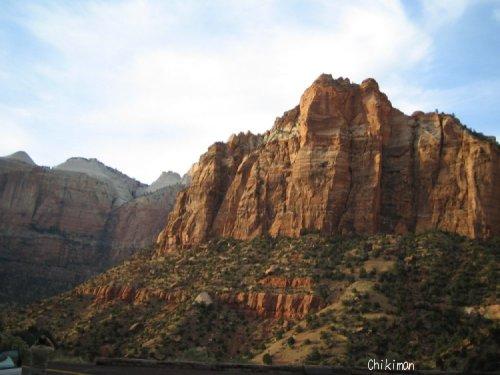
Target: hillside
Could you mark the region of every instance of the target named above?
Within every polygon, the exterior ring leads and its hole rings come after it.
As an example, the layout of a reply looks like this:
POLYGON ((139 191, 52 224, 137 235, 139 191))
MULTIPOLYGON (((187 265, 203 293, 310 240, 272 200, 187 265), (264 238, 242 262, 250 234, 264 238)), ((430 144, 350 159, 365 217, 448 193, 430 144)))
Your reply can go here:
POLYGON ((323 237, 313 234, 300 236, 296 239, 261 237, 248 241, 221 239, 164 256, 152 257, 150 251, 146 251, 69 292, 18 311, 3 314, 2 319, 9 332, 21 335, 34 327, 50 331, 64 351, 72 355, 92 357, 96 355, 209 360, 248 360, 261 363, 264 355, 275 363, 312 363, 365 366, 368 358, 376 357, 414 361, 417 369, 432 368, 452 369, 487 368, 498 348, 494 338, 498 331, 500 308, 495 299, 496 278, 495 271, 499 246, 498 240, 480 241, 438 232, 412 236, 379 235, 362 237, 323 237), (208 306, 192 303, 201 292, 207 292, 213 303, 208 306))

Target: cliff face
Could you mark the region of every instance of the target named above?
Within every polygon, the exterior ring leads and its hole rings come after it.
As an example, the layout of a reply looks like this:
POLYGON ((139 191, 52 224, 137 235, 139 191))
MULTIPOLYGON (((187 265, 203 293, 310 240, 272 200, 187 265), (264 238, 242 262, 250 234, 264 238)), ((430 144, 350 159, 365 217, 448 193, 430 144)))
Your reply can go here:
POLYGON ((179 195, 166 226, 157 239, 160 248, 166 250, 179 246, 189 246, 217 236, 247 239, 262 234, 296 236, 305 231, 318 231, 324 234, 343 234, 352 233, 371 234, 379 232, 398 233, 439 229, 475 238, 500 234, 500 179, 499 146, 494 142, 474 136, 451 115, 418 113, 408 116, 394 108, 372 78, 358 85, 341 78, 336 80, 329 75, 321 75, 304 93, 298 106, 277 119, 273 128, 263 135, 241 134, 234 136, 226 143, 216 143, 200 158, 189 187, 179 195))
POLYGON ((70 288, 127 257, 135 250, 151 245, 173 204, 174 197, 179 187, 166 188, 116 206, 120 193, 111 182, 82 173, 42 167, 9 158, 0 158, 0 282, 4 287, 1 293, 3 300, 12 300, 23 302, 45 297, 70 288))
POLYGON ((96 159, 90 159, 78 157, 74 157, 67 160, 63 163, 55 167, 54 170, 82 173, 95 178, 106 183, 109 187, 111 192, 115 197, 113 202, 115 206, 119 206, 129 201, 134 198, 139 196, 146 192, 148 186, 143 184, 136 180, 122 173, 115 169, 109 167, 96 159))
POLYGON ((162 188, 151 193, 137 198, 128 202, 112 211, 107 225, 108 229, 108 234, 106 238, 108 242, 110 250, 109 254, 110 262, 115 264, 131 255, 135 250, 145 248, 152 245, 155 241, 158 233, 160 232, 169 213, 173 207, 176 196, 182 185, 174 185, 162 188))
MULTIPOLYGON (((263 292, 222 292, 215 295, 216 301, 240 310, 248 314, 265 318, 295 320, 304 318, 307 314, 317 311, 326 305, 323 300, 319 297, 313 294, 295 294, 263 292)), ((158 289, 138 288, 134 288, 130 286, 119 286, 111 284, 102 286, 92 287, 81 286, 75 289, 74 293, 77 295, 92 297, 95 304, 101 304, 120 301, 136 305, 145 303, 153 300, 160 301, 168 305, 176 305, 185 301, 190 300, 190 296, 182 291, 166 291, 158 289)))

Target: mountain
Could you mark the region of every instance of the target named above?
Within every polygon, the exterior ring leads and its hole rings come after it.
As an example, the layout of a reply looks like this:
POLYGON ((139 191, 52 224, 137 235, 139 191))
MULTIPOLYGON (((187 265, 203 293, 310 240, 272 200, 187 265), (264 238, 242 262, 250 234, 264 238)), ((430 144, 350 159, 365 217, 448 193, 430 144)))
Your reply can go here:
POLYGON ((226 361, 285 364, 323 364, 364 368, 371 358, 413 362, 418 370, 437 369, 448 371, 496 370, 500 308, 496 298, 499 239, 499 147, 495 140, 470 131, 452 115, 416 112, 410 117, 393 108, 374 80, 366 80, 360 85, 322 74, 305 92, 298 106, 284 114, 266 134, 241 133, 212 146, 188 172, 189 185, 179 192, 165 225, 154 194, 142 196, 111 210, 116 214, 106 222, 119 257, 133 254, 123 262, 68 291, 21 308, 0 308, 0 319, 7 335, 23 339, 30 346, 39 332, 50 332, 62 354, 91 360, 98 356, 145 358, 168 360, 226 361), (141 243, 134 238, 153 235, 153 224, 160 230, 156 246, 133 251, 141 243), (148 200, 150 206, 142 208, 141 199, 148 200))
POLYGON ((171 209, 180 185, 164 188, 146 196, 134 197, 146 186, 93 159, 73 158, 55 168, 40 167, 25 161, 30 159, 26 154, 15 153, 21 156, 24 161, 20 162, 18 157, 0 157, 0 283, 5 286, 0 293, 3 301, 27 302, 52 295, 70 288, 128 257, 132 252, 152 245, 171 209))
POLYGON ((115 169, 109 167, 96 159, 89 159, 78 157, 73 157, 53 169, 57 170, 84 173, 90 176, 107 183, 111 186, 116 197, 114 205, 118 206, 128 201, 137 196, 142 195, 147 188, 147 185, 143 184, 136 180, 131 178, 115 169))
POLYGON ((2 158, 19 161, 30 165, 36 165, 29 155, 24 151, 19 151, 9 155, 2 158))
POLYGON ((182 180, 181 176, 177 173, 175 172, 170 171, 166 172, 162 172, 158 179, 154 181, 151 185, 147 187, 146 191, 149 192, 153 192, 160 189, 165 187, 183 183, 182 180))
POLYGON ((201 157, 189 187, 179 195, 169 221, 157 240, 163 251, 178 247, 185 247, 218 237, 249 239, 261 235, 296 237, 305 232, 317 232, 327 235, 423 232, 435 228, 475 238, 486 238, 500 234, 500 148, 493 139, 474 135, 452 115, 416 112, 409 117, 393 107, 385 94, 381 93, 375 80, 367 79, 359 85, 342 78, 336 79, 323 73, 303 94, 299 105, 278 118, 271 130, 262 135, 240 134, 231 137, 228 142, 215 144, 201 157))

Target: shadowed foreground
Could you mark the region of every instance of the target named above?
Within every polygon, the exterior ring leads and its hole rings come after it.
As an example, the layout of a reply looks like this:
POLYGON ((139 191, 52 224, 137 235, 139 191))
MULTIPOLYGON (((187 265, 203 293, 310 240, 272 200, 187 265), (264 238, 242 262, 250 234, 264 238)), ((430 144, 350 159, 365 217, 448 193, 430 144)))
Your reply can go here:
MULTIPOLYGON (((346 368, 327 366, 271 366, 248 364, 233 364, 221 363, 213 364, 194 362, 172 362, 148 360, 114 359, 101 358, 96 360, 96 364, 70 364, 53 362, 48 365, 47 374, 68 374, 72 375, 101 374, 118 374, 133 375, 137 374, 152 375, 162 375, 177 374, 181 375, 216 374, 222 373, 227 375, 260 373, 265 374, 304 374, 308 375, 337 374, 350 374, 354 375, 371 374, 406 374, 410 373, 415 374, 457 374, 460 372, 418 371, 404 371, 400 372, 394 371, 369 371, 368 369, 356 368, 346 368)), ((29 366, 22 369, 25 375, 31 374, 29 366)), ((488 374, 488 372, 477 372, 477 374, 488 374)))

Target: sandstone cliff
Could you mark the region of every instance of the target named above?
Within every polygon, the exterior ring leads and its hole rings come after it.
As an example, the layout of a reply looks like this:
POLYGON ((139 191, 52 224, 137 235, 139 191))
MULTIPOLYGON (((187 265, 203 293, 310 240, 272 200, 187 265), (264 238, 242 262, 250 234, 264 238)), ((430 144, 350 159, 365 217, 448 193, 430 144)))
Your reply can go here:
POLYGON ((114 264, 128 257, 138 249, 149 247, 155 242, 157 235, 161 230, 168 215, 174 205, 176 196, 182 185, 177 184, 158 189, 153 192, 132 200, 113 210, 110 215, 107 225, 107 234, 106 239, 110 249, 108 255, 111 263, 114 264))
MULTIPOLYGON (((179 186, 169 187, 116 205, 123 197, 123 189, 117 189, 116 181, 92 176, 87 173, 36 166, 27 155, 20 159, 11 157, 0 158, 0 282, 3 286, 1 294, 3 300, 13 300, 23 302, 45 297, 70 288, 127 257, 134 251, 152 245, 172 206, 179 186)), ((137 188, 142 185, 136 181, 137 188)))
MULTIPOLYGON (((248 314, 265 318, 294 320, 302 319, 308 314, 320 310, 326 303, 319 297, 313 294, 289 294, 280 292, 276 293, 268 292, 222 292, 214 295, 218 302, 240 310, 248 314)), ((94 287, 88 287, 83 285, 75 289, 74 294, 82 296, 91 296, 95 304, 101 304, 120 301, 136 305, 145 303, 153 300, 160 301, 168 305, 174 306, 185 301, 193 300, 190 296, 181 290, 175 291, 166 291, 158 289, 142 288, 136 288, 129 286, 119 286, 111 284, 94 287)))
POLYGON ((329 235, 354 233, 371 234, 379 232, 398 233, 439 229, 471 237, 487 237, 500 234, 500 147, 492 140, 475 136, 452 115, 418 112, 408 116, 394 108, 373 79, 368 79, 359 85, 342 78, 336 79, 323 73, 303 94, 299 105, 277 119, 273 128, 263 135, 241 134, 231 137, 227 143, 216 143, 200 158, 189 187, 180 193, 166 226, 157 239, 162 250, 199 243, 213 237, 252 238, 261 234, 297 236, 302 232, 314 231, 329 235))

